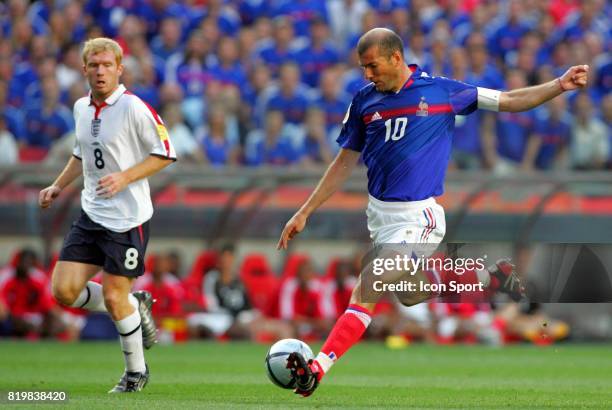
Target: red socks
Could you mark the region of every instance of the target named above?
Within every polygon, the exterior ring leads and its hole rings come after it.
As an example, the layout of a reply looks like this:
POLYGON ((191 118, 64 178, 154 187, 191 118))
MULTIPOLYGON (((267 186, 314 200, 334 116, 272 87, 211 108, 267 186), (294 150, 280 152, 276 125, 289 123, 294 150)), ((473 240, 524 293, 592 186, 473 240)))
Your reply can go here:
POLYGON ((359 341, 361 337, 371 322, 371 316, 368 310, 358 305, 353 304, 348 307, 343 315, 339 317, 316 359, 325 374, 337 359, 338 359, 355 344, 359 341))

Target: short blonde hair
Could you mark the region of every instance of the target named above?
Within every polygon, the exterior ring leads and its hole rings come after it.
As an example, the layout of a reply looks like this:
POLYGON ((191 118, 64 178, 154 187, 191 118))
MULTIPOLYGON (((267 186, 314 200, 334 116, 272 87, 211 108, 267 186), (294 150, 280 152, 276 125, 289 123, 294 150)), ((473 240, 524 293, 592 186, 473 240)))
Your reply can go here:
POLYGON ((102 37, 91 39, 85 42, 82 52, 82 59, 84 64, 87 65, 87 58, 90 53, 94 54, 105 51, 112 51, 116 58, 117 65, 121 64, 123 55, 123 51, 121 47, 115 40, 108 38, 102 37))

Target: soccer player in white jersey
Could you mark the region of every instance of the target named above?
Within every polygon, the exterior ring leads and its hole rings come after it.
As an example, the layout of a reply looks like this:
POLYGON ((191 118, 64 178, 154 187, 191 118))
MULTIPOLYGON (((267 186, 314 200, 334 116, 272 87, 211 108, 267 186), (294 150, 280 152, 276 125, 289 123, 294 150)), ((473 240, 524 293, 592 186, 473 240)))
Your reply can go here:
MULTIPOLYGON (((443 193, 443 182, 449 159, 455 115, 467 115, 478 108, 495 111, 524 111, 535 107, 567 91, 585 87, 589 66, 572 66, 560 77, 545 84, 504 92, 477 87, 442 77, 431 77, 414 65, 407 65, 404 60, 402 40, 392 30, 376 28, 364 34, 359 40, 357 51, 366 79, 371 82, 355 95, 346 115, 338 141, 342 148, 308 199, 285 225, 278 244, 278 249, 286 249, 288 241, 303 230, 309 216, 341 186, 362 157, 367 168, 369 200, 367 211, 368 229, 375 245, 392 244, 440 244, 445 233, 444 211, 433 198, 443 193)), ((370 322, 371 314, 376 304, 375 295, 365 290, 366 284, 360 280, 353 291, 349 307, 338 320, 316 358, 307 363, 298 352, 290 356, 289 365, 297 376, 297 393, 307 397, 315 390, 324 375, 345 352, 360 339, 370 322)), ((508 261, 500 261, 492 267, 475 273, 474 280, 491 290, 504 292, 516 297, 522 295, 522 286, 508 261)), ((431 272, 419 272, 412 280, 443 283, 448 279, 431 272)), ((426 292, 414 292, 404 304, 415 304, 438 295, 426 292)), ((366 275, 370 269, 367 265, 362 273, 366 275)))
POLYGON ((150 309, 153 301, 147 292, 130 293, 133 280, 144 273, 144 259, 149 233, 149 223, 153 210, 147 178, 176 160, 175 152, 161 118, 144 102, 126 90, 118 81, 123 71, 122 58, 123 52, 118 43, 108 38, 96 38, 85 42, 82 54, 83 71, 91 89, 89 95, 76 101, 74 111, 76 140, 72 157, 55 181, 39 193, 39 206, 48 208, 64 188, 82 174, 84 178, 84 187, 81 194, 82 213, 67 235, 52 277, 53 296, 62 304, 98 312, 108 312, 115 323, 119 335, 125 363, 125 371, 119 382, 109 393, 137 392, 144 388, 149 378, 149 370, 144 358, 143 346, 149 348, 156 340, 156 331, 150 309), (102 269, 102 285, 89 280, 102 269))

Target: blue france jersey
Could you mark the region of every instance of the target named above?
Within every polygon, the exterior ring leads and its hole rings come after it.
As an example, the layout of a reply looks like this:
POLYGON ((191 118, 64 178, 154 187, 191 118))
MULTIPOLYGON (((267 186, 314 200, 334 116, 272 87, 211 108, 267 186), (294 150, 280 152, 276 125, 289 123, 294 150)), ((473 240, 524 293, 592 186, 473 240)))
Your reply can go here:
POLYGON ((367 85, 356 94, 347 113, 341 133, 337 140, 341 147, 360 152, 367 167, 369 194, 383 201, 416 201, 443 194, 444 179, 450 155, 452 138, 456 114, 467 115, 477 109, 478 92, 475 86, 442 77, 430 77, 415 65, 411 65, 412 75, 399 92, 378 92, 372 84, 367 85))

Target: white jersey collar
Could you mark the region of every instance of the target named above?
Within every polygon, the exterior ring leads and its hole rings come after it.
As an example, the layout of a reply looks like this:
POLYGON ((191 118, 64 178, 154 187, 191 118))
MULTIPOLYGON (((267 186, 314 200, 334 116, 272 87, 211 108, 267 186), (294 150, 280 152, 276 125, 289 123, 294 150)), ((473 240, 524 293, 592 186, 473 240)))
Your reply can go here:
MULTIPOLYGON (((122 95, 127 91, 124 85, 123 84, 119 84, 115 91, 108 97, 104 100, 105 105, 112 105, 117 102, 121 95, 122 95)), ((90 98, 90 105, 95 105, 91 96, 91 90, 89 94, 90 98)))

